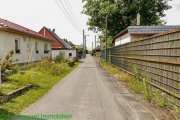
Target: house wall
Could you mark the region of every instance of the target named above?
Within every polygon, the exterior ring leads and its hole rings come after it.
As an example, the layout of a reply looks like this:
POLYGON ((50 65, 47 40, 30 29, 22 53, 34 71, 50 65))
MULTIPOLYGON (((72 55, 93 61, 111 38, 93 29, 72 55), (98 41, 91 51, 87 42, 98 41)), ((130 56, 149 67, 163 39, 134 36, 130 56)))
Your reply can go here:
POLYGON ((131 34, 127 33, 125 34, 122 36, 121 36, 115 40, 115 46, 124 44, 129 42, 134 41, 145 38, 153 35, 147 35, 149 34, 144 35, 138 34, 131 34))
POLYGON ((124 34, 123 36, 121 36, 115 40, 115 46, 120 45, 127 43, 131 41, 131 37, 129 33, 124 34))
POLYGON ((30 37, 20 35, 12 33, 1 31, 0 32, 0 57, 4 56, 5 55, 10 51, 13 50, 14 52, 13 58, 16 59, 18 59, 18 62, 16 63, 26 63, 32 61, 38 61, 42 58, 46 57, 50 58, 51 56, 51 42, 40 39, 38 39, 30 37), (16 38, 20 40, 20 53, 15 53, 15 40, 16 38), (48 47, 49 53, 44 53, 44 44, 48 44, 48 47), (39 53, 37 54, 35 49, 35 45, 36 41, 38 44, 38 49, 39 53), (30 47, 29 48, 28 50, 28 43, 30 47))
POLYGON ((75 50, 52 50, 52 58, 54 58, 58 55, 59 55, 60 52, 64 53, 65 57, 65 58, 70 58, 77 57, 77 51, 75 50), (72 55, 73 56, 69 57, 69 53, 72 53, 72 55))

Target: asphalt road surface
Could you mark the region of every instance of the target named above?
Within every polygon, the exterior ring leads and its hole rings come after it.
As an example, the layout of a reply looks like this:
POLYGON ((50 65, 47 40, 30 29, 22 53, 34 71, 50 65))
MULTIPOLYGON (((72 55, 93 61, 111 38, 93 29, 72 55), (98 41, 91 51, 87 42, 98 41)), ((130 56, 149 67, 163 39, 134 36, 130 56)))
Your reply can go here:
POLYGON ((35 103, 23 111, 22 114, 72 114, 72 120, 155 120, 155 118, 139 101, 134 98, 132 94, 127 91, 120 83, 115 80, 102 69, 101 69, 96 60, 96 59, 88 55, 84 62, 80 64, 77 68, 53 87, 48 93, 35 103))

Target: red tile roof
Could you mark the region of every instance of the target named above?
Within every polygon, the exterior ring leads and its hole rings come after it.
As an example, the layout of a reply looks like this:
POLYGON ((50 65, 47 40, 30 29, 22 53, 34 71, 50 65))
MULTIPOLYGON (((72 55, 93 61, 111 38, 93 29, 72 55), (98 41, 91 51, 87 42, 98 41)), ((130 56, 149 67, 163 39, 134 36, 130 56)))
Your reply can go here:
POLYGON ((35 37, 41 38, 41 39, 45 40, 50 41, 50 38, 47 37, 43 35, 39 34, 39 33, 24 27, 14 23, 0 18, 0 29, 9 30, 22 33, 28 35, 35 37))

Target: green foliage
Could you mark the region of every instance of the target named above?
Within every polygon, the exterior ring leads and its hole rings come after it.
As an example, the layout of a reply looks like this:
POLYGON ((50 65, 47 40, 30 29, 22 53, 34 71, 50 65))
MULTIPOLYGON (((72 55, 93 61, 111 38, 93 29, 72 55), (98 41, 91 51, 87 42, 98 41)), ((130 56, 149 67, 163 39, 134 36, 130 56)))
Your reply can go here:
POLYGON ((99 59, 99 62, 101 66, 111 74, 117 79, 121 81, 128 82, 130 81, 131 77, 127 74, 123 72, 116 67, 111 66, 111 65, 106 63, 105 60, 101 59, 99 59))
POLYGON ((147 100, 151 101, 153 97, 153 93, 150 88, 150 84, 148 82, 148 78, 147 74, 144 73, 142 77, 143 83, 143 90, 144 98, 147 100))
POLYGON ((154 100, 159 107, 163 107, 167 106, 167 100, 166 100, 164 95, 166 94, 160 92, 160 90, 157 90, 154 97, 154 100))
POLYGON ((133 75, 134 75, 129 84, 130 90, 131 88, 134 92, 138 93, 142 93, 143 89, 143 85, 142 82, 139 81, 139 75, 137 67, 138 66, 134 64, 133 67, 133 75))
POLYGON ((14 51, 10 51, 10 52, 6 54, 3 58, 0 59, 1 72, 2 80, 4 80, 8 77, 7 76, 13 73, 18 72, 16 71, 20 68, 18 66, 14 66, 13 63, 14 62, 18 61, 12 58, 12 57, 14 53, 14 51))
POLYGON ((133 67, 133 71, 134 79, 135 81, 139 81, 139 75, 138 68, 136 64, 134 64, 133 67))
POLYGON ((172 1, 170 0, 143 0, 141 3, 140 0, 83 0, 84 4, 83 11, 83 13, 89 16, 88 22, 87 24, 89 25, 89 29, 95 31, 97 30, 102 32, 103 36, 100 38, 104 38, 105 33, 104 28, 105 30, 105 16, 108 16, 108 28, 107 26, 108 32, 108 36, 113 36, 115 35, 126 28, 131 25, 136 25, 136 18, 138 11, 141 15, 141 25, 157 25, 166 23, 160 19, 165 16, 164 11, 169 9, 172 8, 168 5, 168 1, 172 1))
POLYGON ((171 114, 176 118, 174 119, 179 120, 180 118, 180 107, 176 106, 173 106, 173 108, 171 112, 171 114))
POLYGON ((54 60, 56 63, 60 63, 63 62, 64 58, 65 60, 65 53, 63 52, 59 52, 59 53, 54 59, 54 60))
POLYGON ((41 60, 43 61, 39 63, 35 66, 25 70, 26 71, 21 71, 12 75, 8 77, 8 81, 4 82, 1 87, 0 90, 1 91, 3 91, 3 93, 6 93, 23 86, 29 84, 33 84, 34 87, 22 95, 15 98, 5 103, 1 104, 0 105, 0 113, 6 113, 16 114, 22 111, 23 109, 39 99, 41 97, 60 80, 70 72, 76 67, 77 67, 77 63, 73 68, 71 68, 65 63, 55 63, 49 60, 41 60))
POLYGON ((43 71, 48 71, 50 74, 55 75, 60 75, 61 72, 65 70, 70 69, 68 65, 66 65, 68 64, 63 62, 56 64, 58 63, 54 63, 54 62, 50 60, 45 59, 43 60, 38 64, 37 69, 43 71))

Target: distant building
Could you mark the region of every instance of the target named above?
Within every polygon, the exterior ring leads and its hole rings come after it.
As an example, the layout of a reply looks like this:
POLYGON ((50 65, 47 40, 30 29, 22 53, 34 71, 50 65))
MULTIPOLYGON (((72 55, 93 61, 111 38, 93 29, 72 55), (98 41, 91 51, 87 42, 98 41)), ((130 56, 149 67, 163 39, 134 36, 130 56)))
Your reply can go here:
POLYGON ((64 39, 62 39, 55 33, 55 29, 52 30, 45 27, 44 27, 38 32, 41 34, 45 36, 50 38, 52 40, 52 44, 51 48, 52 52, 52 58, 56 57, 60 52, 64 53, 66 58, 72 58, 77 56, 77 54, 76 50, 72 48, 69 44, 64 41, 64 39))
POLYGON ((115 46, 127 43, 133 41, 134 41, 145 38, 146 37, 152 36, 156 34, 168 31, 174 29, 180 28, 180 24, 179 26, 173 25, 168 25, 166 26, 130 26, 124 30, 119 33, 115 36, 114 37, 112 42, 115 46))
POLYGON ((16 59, 18 59, 17 63, 24 63, 41 60, 41 58, 50 58, 51 54, 51 39, 40 34, 36 32, 24 27, 11 22, 3 19, 0 19, 0 58, 6 55, 9 51, 13 50, 14 52, 13 58, 16 59))

